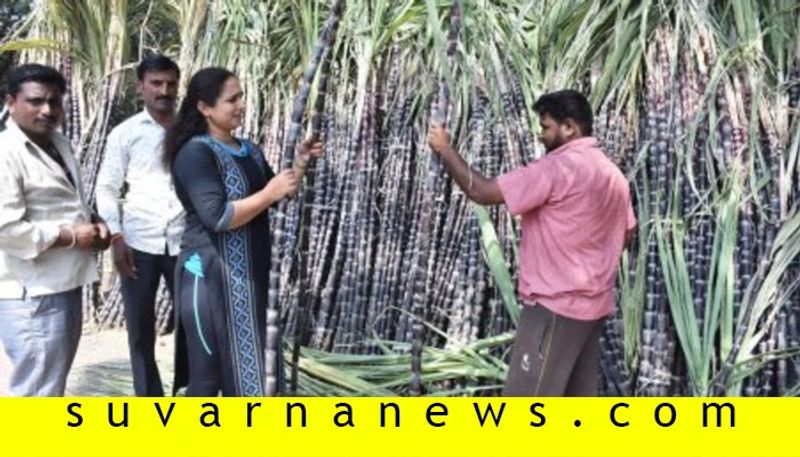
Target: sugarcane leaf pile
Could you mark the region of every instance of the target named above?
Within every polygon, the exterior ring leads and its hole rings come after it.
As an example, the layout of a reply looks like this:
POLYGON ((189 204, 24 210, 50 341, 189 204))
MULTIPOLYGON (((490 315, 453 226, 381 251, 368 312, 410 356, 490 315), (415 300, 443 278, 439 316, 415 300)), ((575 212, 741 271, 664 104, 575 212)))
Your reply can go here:
MULTIPOLYGON (((273 211, 274 247, 270 286, 270 357, 283 350, 298 395, 496 394, 503 380, 519 307, 513 291, 520 254, 518 222, 502 207, 474 207, 437 166, 426 142, 428 120, 446 121, 458 149, 477 171, 494 176, 531 162, 544 153, 535 140, 539 124, 531 105, 540 94, 564 87, 587 92, 596 112, 595 135, 630 180, 639 226, 632 248, 622 257, 616 291, 618 310, 608 321, 601 339, 603 392, 621 395, 788 395, 800 392, 800 294, 800 228, 798 166, 800 142, 800 5, 794 0, 693 1, 419 0, 327 1, 117 0, 96 7, 82 1, 35 2, 32 15, 3 46, 23 50, 19 59, 45 61, 62 68, 70 79, 69 114, 65 128, 79 151, 90 191, 109 124, 131 112, 133 93, 126 91, 132 62, 149 48, 175 55, 185 78, 203 65, 224 65, 242 77, 248 108, 241 133, 259 142, 276 170, 289 164, 300 133, 310 132, 325 140, 325 156, 313 165, 309 183, 294 200, 273 211)), ((119 302, 112 290, 95 296, 86 315, 102 323, 119 323, 119 302)))

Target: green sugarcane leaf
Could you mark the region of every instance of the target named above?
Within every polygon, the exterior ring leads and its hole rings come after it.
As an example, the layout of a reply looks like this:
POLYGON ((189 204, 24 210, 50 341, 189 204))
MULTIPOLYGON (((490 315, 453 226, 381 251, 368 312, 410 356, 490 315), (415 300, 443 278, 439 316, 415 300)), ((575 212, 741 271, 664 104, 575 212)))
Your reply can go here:
POLYGON ((42 38, 34 38, 30 39, 11 41, 0 44, 0 52, 14 52, 37 49, 44 49, 56 51, 63 50, 63 45, 54 40, 42 38))
POLYGON ((503 298, 505 305, 514 324, 516 325, 519 318, 520 310, 515 293, 515 288, 508 270, 499 240, 488 210, 484 207, 473 205, 473 211, 479 222, 486 263, 490 270, 503 298))

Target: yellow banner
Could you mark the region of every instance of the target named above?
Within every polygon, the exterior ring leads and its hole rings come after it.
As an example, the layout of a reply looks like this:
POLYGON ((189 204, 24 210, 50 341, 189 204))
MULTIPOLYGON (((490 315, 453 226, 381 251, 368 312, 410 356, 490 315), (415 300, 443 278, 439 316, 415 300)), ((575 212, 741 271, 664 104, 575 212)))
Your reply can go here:
POLYGON ((800 454, 798 431, 793 412, 800 407, 799 399, 747 398, 589 398, 290 398, 244 399, 223 398, 187 399, 75 398, 23 399, 0 399, 0 456, 136 456, 159 455, 225 456, 229 455, 322 456, 547 456, 785 456, 800 454))

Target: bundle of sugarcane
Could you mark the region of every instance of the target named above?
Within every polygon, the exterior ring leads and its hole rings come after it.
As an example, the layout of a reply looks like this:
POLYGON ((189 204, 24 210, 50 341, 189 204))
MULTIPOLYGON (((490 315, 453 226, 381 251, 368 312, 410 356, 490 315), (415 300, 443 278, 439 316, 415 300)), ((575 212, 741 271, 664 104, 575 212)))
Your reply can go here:
MULTIPOLYGON (((298 225, 300 232, 298 251, 299 255, 297 267, 299 295, 297 306, 295 310, 293 347, 292 356, 292 370, 290 378, 290 392, 297 392, 297 363, 299 355, 301 341, 305 341, 306 320, 309 310, 309 306, 316 296, 316 289, 312 289, 308 268, 310 229, 307 225, 311 222, 312 208, 314 201, 314 190, 316 174, 316 161, 312 156, 307 164, 308 169, 305 179, 305 185, 301 195, 302 205, 300 209, 298 225)), ((322 140, 322 118, 325 106, 327 85, 330 69, 330 63, 334 52, 333 44, 342 10, 343 2, 339 0, 334 3, 329 14, 329 18, 324 27, 319 46, 323 49, 321 55, 321 65, 313 119, 311 137, 318 140, 322 140)))
MULTIPOLYGON (((437 228, 441 220, 442 205, 440 201, 442 166, 436 154, 431 154, 428 161, 423 198, 420 199, 421 206, 420 211, 416 258, 412 267, 412 280, 415 293, 412 298, 412 314, 415 320, 412 325, 411 393, 417 395, 421 394, 421 383, 422 347, 424 343, 424 328, 423 321, 427 320, 426 305, 430 299, 429 284, 433 267, 436 263, 436 250, 432 242, 438 234, 437 228)), ((444 71, 452 71, 460 30, 461 14, 459 2, 454 1, 450 16, 450 32, 448 37, 447 58, 448 68, 444 71)), ((447 120, 450 101, 448 87, 443 75, 439 81, 436 97, 431 114, 432 122, 444 124, 447 120)))

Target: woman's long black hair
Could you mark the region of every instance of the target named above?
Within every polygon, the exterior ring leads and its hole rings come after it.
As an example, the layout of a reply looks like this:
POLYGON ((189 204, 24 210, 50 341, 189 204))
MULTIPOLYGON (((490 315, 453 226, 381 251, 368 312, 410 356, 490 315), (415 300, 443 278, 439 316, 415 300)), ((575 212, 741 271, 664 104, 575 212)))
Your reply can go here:
POLYGON ((207 121, 197 108, 198 102, 202 101, 210 106, 215 106, 220 96, 224 83, 235 74, 226 69, 217 67, 211 67, 202 69, 193 75, 188 85, 185 98, 182 102, 175 121, 165 134, 163 162, 167 169, 171 170, 180 148, 193 137, 207 133, 208 129, 207 121))

